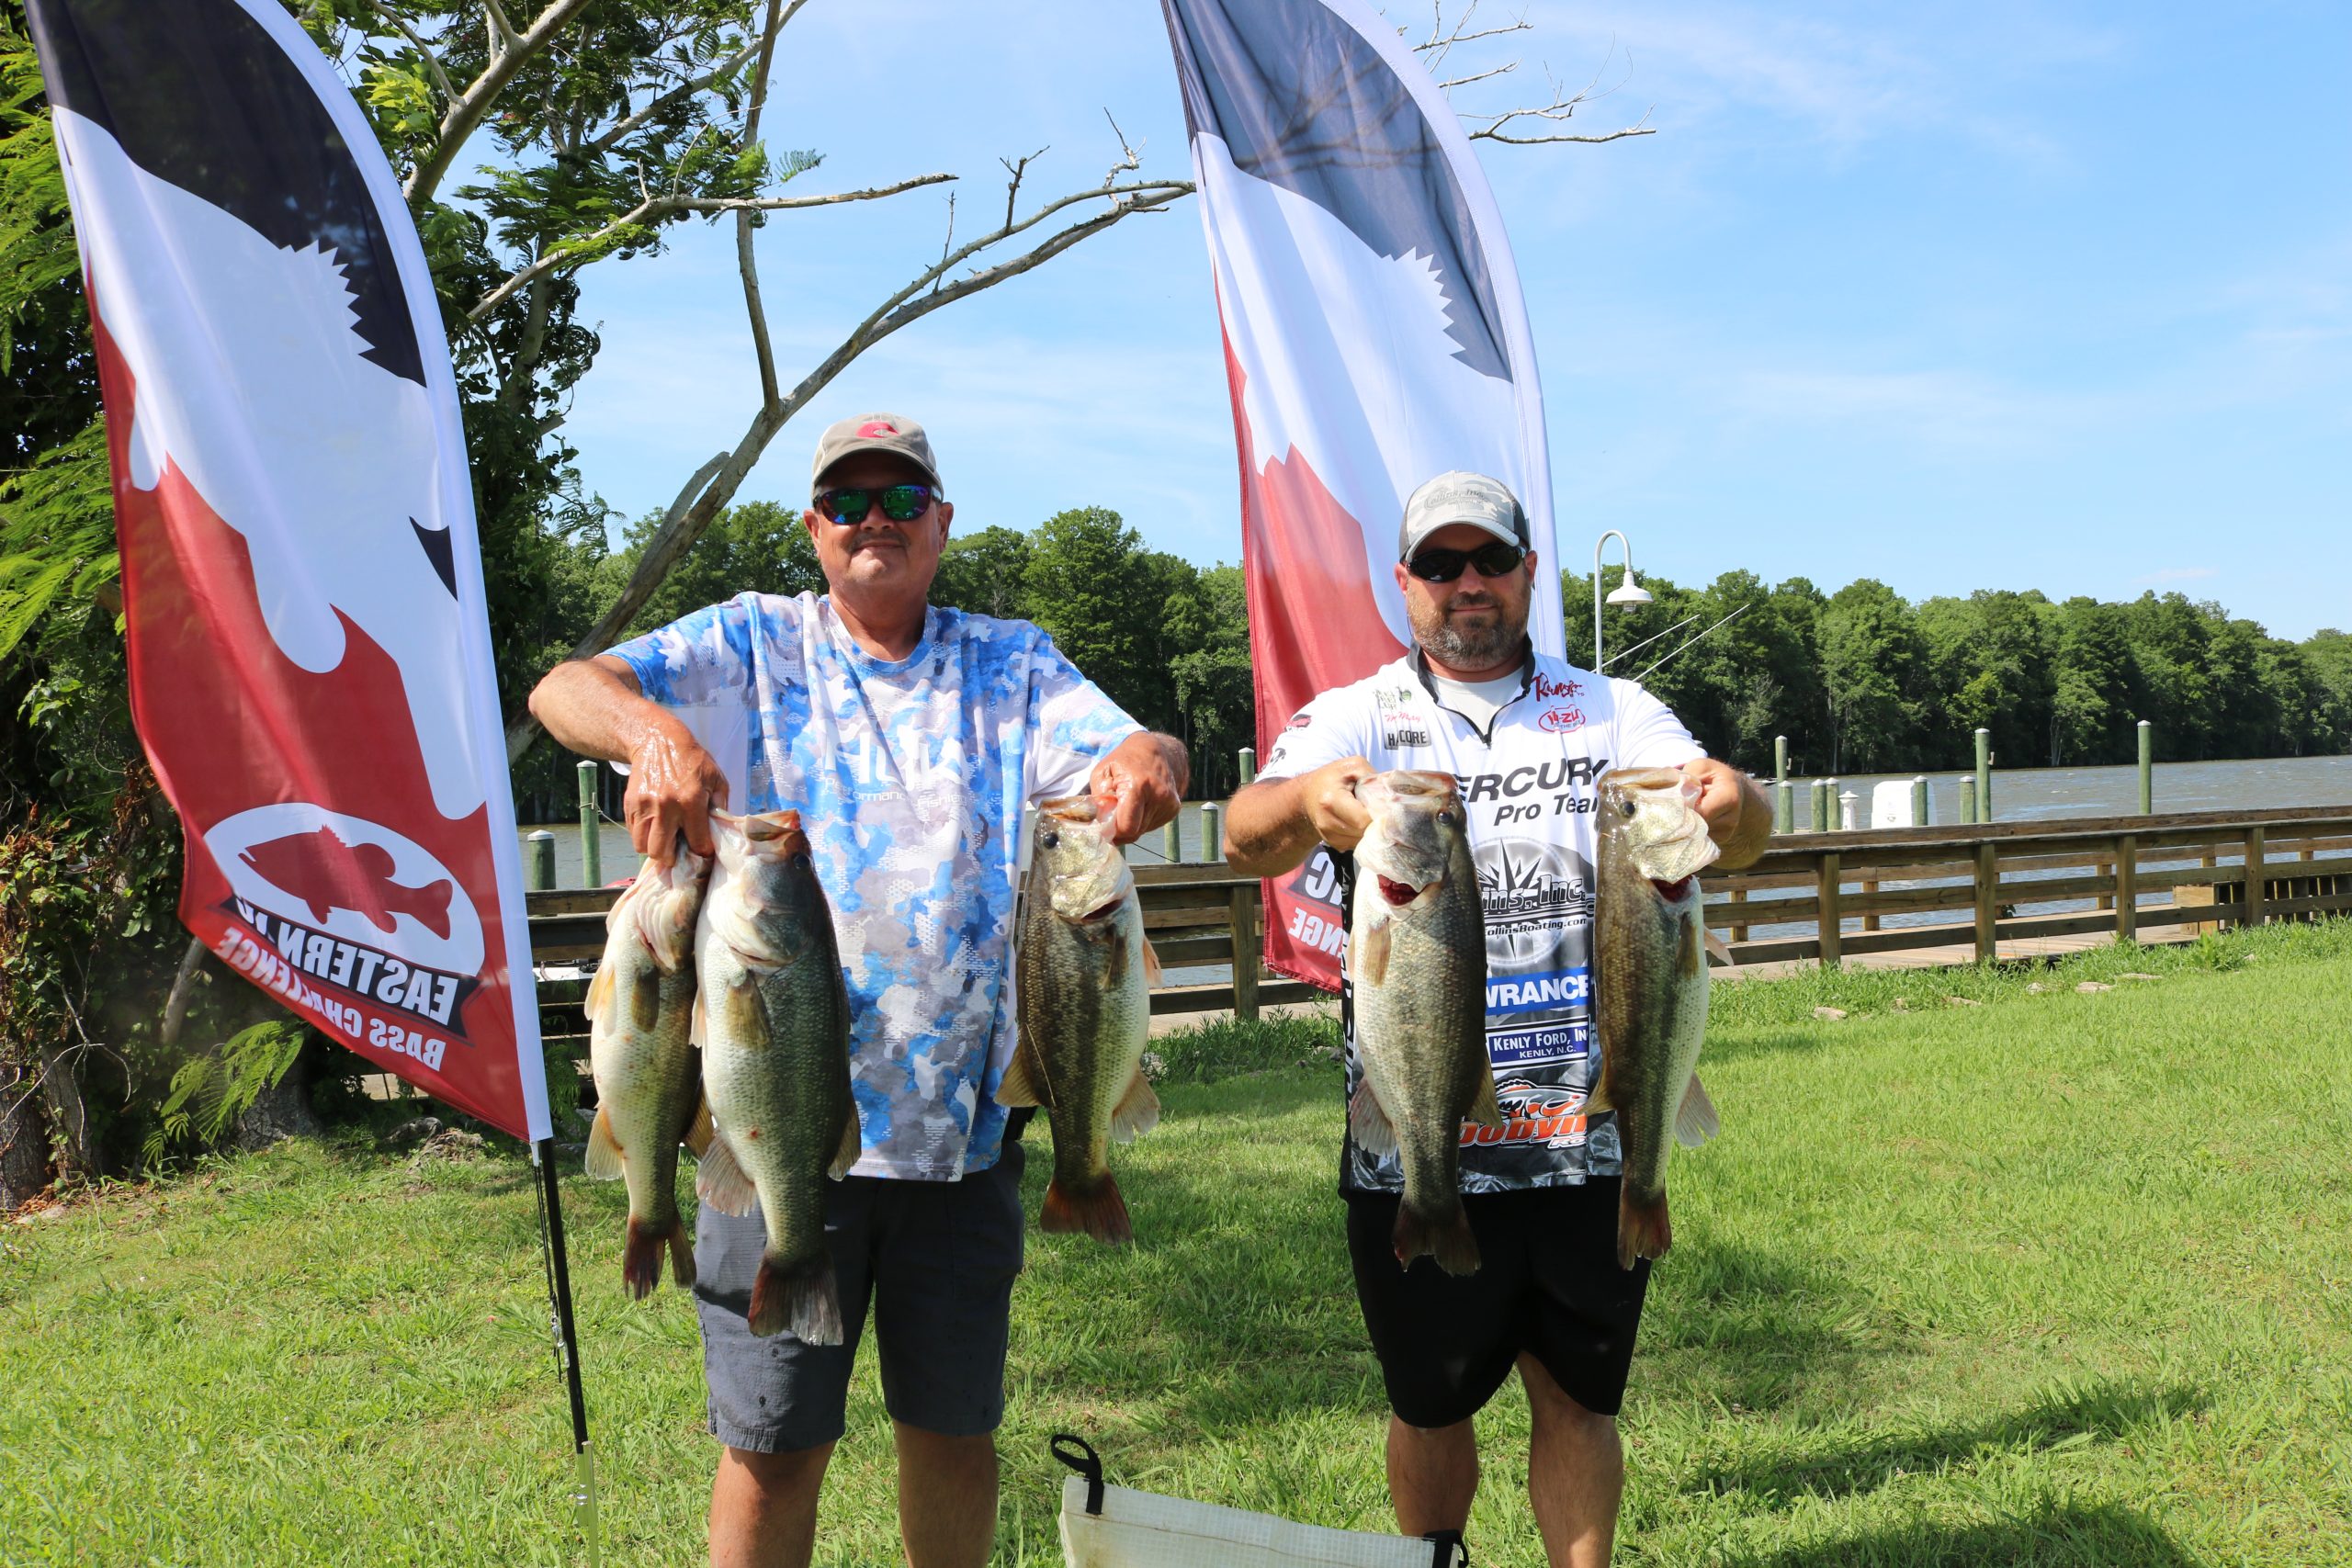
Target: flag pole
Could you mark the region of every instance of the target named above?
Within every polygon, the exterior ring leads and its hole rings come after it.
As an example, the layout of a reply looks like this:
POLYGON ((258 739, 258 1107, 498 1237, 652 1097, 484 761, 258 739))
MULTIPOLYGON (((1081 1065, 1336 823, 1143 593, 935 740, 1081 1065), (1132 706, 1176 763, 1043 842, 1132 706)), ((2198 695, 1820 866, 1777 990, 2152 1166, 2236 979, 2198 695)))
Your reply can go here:
POLYGON ((579 1347, 573 1315, 553 1139, 548 1137, 531 1144, 532 1161, 538 1173, 542 1237, 558 1359, 567 1385, 575 1455, 574 1507, 580 1517, 588 1568, 601 1568, 596 1483, 580 1367, 579 1347))

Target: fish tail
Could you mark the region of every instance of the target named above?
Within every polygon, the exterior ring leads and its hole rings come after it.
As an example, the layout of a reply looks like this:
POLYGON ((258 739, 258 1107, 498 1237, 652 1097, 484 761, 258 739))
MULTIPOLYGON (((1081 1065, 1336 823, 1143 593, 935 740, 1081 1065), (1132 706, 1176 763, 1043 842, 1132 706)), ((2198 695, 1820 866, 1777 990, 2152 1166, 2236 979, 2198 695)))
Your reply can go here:
POLYGON ((669 1239, 673 1282, 681 1288, 689 1288, 694 1284, 696 1275, 696 1263, 693 1246, 683 1222, 673 1222, 669 1239))
POLYGON ((1057 1176, 1050 1182, 1043 1204, 1039 1229, 1048 1233, 1083 1233, 1108 1245, 1133 1241, 1132 1224, 1114 1177, 1105 1169, 1095 1182, 1082 1190, 1067 1184, 1057 1176))
POLYGON ((752 1335, 765 1337, 787 1327, 804 1343, 821 1346, 840 1345, 843 1338, 843 1326, 833 1265, 829 1252, 820 1248, 813 1256, 789 1262, 771 1251, 763 1255, 752 1288, 748 1317, 752 1335))
POLYGON ((1481 1255, 1466 1213, 1457 1198, 1448 1212, 1432 1213, 1415 1208, 1408 1200, 1400 1201, 1392 1235, 1392 1245, 1400 1267, 1408 1268, 1419 1257, 1432 1256, 1444 1272, 1460 1277, 1474 1273, 1480 1268, 1481 1255))
POLYGON ((436 937, 446 941, 450 934, 451 925, 449 911, 454 887, 449 881, 440 880, 417 889, 410 911, 436 937))
POLYGON ((627 1223, 623 1259, 624 1283, 632 1300, 643 1300, 654 1291, 660 1282, 662 1259, 665 1249, 674 1255, 683 1248, 689 1262, 687 1271, 678 1276, 679 1284, 692 1283, 690 1244, 685 1239, 680 1220, 673 1218, 665 1228, 659 1222, 630 1215, 627 1223))
POLYGON ((1638 1197, 1630 1185, 1622 1189, 1617 1257, 1622 1269, 1631 1271, 1637 1258, 1660 1258, 1667 1254, 1672 1243, 1668 1198, 1662 1189, 1648 1198, 1638 1197))

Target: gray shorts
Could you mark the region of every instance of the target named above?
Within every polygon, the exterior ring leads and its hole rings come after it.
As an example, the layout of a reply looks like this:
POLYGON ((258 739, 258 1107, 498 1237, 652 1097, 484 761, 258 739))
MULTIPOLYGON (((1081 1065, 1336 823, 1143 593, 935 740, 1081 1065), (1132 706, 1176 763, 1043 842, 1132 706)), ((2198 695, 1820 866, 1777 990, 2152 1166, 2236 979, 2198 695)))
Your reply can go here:
POLYGON ((853 1177, 829 1184, 825 1222, 843 1313, 844 1344, 812 1347, 785 1330, 764 1339, 751 1335, 747 1320, 751 1286, 764 1247, 764 1226, 757 1213, 738 1219, 702 1205, 697 1221, 695 1295, 705 1353, 709 1430, 729 1447, 763 1453, 798 1450, 835 1441, 843 1432, 847 1390, 870 1299, 874 1305, 885 1405, 894 1421, 949 1437, 992 1433, 1002 1420, 1011 1287, 1023 1264, 1022 1146, 1008 1141, 997 1165, 953 1182, 853 1177))

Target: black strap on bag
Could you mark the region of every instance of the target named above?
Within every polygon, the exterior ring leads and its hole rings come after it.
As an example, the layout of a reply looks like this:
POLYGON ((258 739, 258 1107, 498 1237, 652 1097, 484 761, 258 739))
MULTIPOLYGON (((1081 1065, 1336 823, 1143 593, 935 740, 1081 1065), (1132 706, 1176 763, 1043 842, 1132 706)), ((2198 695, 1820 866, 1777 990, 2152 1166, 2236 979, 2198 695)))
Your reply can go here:
MULTIPOLYGON (((1088 1486, 1086 1511, 1090 1516, 1101 1517, 1102 1510, 1104 1487, 1102 1465, 1099 1455, 1084 1438, 1069 1434, 1054 1434, 1049 1439, 1049 1451, 1059 1461, 1086 1480, 1088 1486)), ((1440 1559, 1440 1568, 1443 1568, 1443 1559, 1440 1559)))
POLYGON ((1434 1543, 1430 1568, 1470 1568, 1471 1559, 1460 1531, 1444 1530, 1427 1533, 1421 1539, 1434 1543))

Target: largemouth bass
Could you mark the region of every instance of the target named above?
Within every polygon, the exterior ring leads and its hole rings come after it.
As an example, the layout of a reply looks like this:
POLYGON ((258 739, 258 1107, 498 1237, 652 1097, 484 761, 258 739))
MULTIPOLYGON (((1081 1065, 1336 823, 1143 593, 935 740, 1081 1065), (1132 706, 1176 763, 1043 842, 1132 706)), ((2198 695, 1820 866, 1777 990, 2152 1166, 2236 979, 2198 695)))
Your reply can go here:
POLYGON ((844 1175, 861 1153, 860 1130, 849 1087, 849 1004, 828 901, 817 877, 797 811, 739 817, 711 814, 718 861, 695 943, 704 1080, 715 1133, 698 1170, 698 1191, 715 1209, 740 1215, 760 1208, 768 1238, 752 1289, 748 1316, 752 1333, 764 1337, 788 1326, 800 1340, 820 1346, 842 1343, 842 1319, 823 1219, 826 1179, 844 1175))
POLYGON ((1636 1258, 1661 1258, 1672 1244, 1664 1174, 1674 1142, 1702 1143, 1718 1130, 1715 1111, 1696 1077, 1708 1006, 1707 942, 1698 874, 1719 852, 1691 801, 1692 789, 1679 769, 1611 770, 1599 780, 1599 861, 1594 964, 1602 1069, 1587 1111, 1615 1110, 1623 1155, 1618 1249, 1620 1267, 1631 1269, 1636 1258))
POLYGON ((1132 1240, 1132 1223, 1106 1157, 1110 1142, 1126 1142, 1157 1125, 1160 1105, 1141 1067, 1150 1020, 1148 988, 1158 966, 1147 942, 1134 877, 1088 798, 1046 802, 1039 811, 1017 938, 1017 983, 1020 1043, 994 1098, 1003 1106, 1041 1105, 1051 1117, 1055 1159, 1039 1226, 1044 1232, 1083 1232, 1107 1244, 1132 1240))
POLYGON ((1355 793, 1371 816, 1371 826, 1355 849, 1348 960, 1356 1053, 1363 1078, 1350 1103, 1350 1125, 1357 1145, 1376 1157, 1397 1153, 1405 1185, 1391 1242, 1401 1267, 1427 1254, 1452 1275, 1475 1273, 1481 1261, 1459 1191, 1459 1154, 1464 1121, 1501 1125, 1485 1029, 1486 940, 1480 891, 1455 785, 1447 775, 1399 770, 1363 781, 1355 793))
POLYGON ((681 847, 678 856, 665 871, 650 859, 607 914, 608 939, 585 1001, 591 1030, 590 1060, 599 1104, 587 1145, 584 1166, 591 1178, 626 1179, 629 1204, 622 1266, 630 1297, 641 1300, 657 1287, 665 1246, 679 1286, 691 1285, 695 1271, 691 1243, 674 1192, 680 1145, 696 1119, 701 1092, 698 1056, 688 1036, 696 986, 692 948, 711 862, 681 847))

